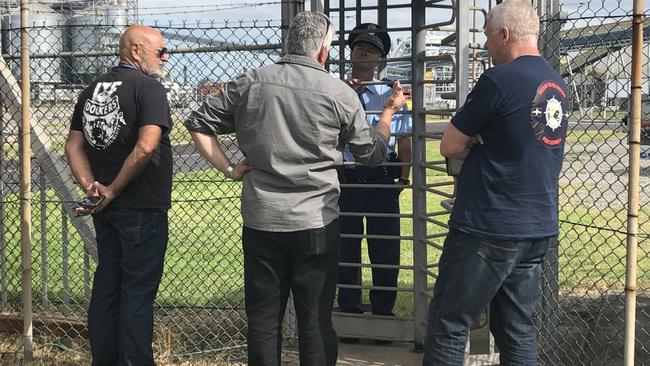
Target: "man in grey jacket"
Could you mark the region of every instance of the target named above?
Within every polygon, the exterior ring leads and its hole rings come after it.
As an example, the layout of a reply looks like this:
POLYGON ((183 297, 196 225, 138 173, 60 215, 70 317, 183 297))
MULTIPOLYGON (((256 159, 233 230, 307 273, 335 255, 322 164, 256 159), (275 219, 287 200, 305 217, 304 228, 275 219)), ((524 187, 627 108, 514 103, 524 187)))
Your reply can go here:
POLYGON ((393 95, 387 99, 379 121, 374 129, 367 123, 362 106, 355 92, 343 82, 329 75, 323 67, 327 59, 333 31, 329 18, 322 13, 304 12, 296 16, 289 27, 284 56, 276 64, 249 71, 227 84, 220 95, 210 98, 197 110, 193 112, 185 123, 202 155, 224 174, 235 180, 243 180, 241 209, 244 224, 243 239, 246 310, 248 318, 248 361, 251 366, 280 365, 281 345, 281 324, 290 290, 293 294, 298 323, 300 365, 335 365, 337 356, 337 340, 330 320, 335 292, 339 249, 338 198, 340 191, 336 168, 342 161, 342 147, 347 143, 358 161, 372 166, 384 162, 392 117, 405 103, 401 86, 396 82, 393 95), (232 165, 219 146, 216 135, 234 133, 247 163, 232 165))

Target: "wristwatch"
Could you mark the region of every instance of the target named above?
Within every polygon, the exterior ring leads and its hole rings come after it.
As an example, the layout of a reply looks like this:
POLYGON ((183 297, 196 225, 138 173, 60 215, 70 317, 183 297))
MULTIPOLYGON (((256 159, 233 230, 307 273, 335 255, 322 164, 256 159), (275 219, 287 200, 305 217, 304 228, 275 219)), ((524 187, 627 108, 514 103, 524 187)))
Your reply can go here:
POLYGON ((234 168, 233 164, 229 164, 226 169, 226 173, 227 177, 231 178, 234 170, 234 168))
POLYGON ((409 185, 410 183, 410 179, 406 178, 400 177, 398 180, 399 183, 403 185, 409 185))

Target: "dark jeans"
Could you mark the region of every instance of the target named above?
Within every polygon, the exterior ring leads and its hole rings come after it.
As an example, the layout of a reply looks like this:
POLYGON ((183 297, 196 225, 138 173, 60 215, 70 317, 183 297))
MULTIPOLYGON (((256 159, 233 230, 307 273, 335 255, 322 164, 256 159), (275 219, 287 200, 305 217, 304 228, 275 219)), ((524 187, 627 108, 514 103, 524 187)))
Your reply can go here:
MULTIPOLYGON (((399 190, 390 188, 342 188, 339 201, 340 211, 345 212, 376 213, 399 213, 399 190)), ((383 264, 400 265, 400 239, 367 239, 369 260, 373 264, 383 264)), ((400 232, 400 218, 365 217, 366 223, 365 233, 369 235, 389 235, 398 236, 400 232)), ((371 290, 369 294, 373 314, 391 315, 396 299, 397 291, 371 290)), ((361 289, 340 288, 338 297, 340 311, 362 313, 361 289)), ((349 263, 361 263, 361 238, 341 238, 340 262, 349 263)), ((399 269, 384 269, 372 268, 372 274, 373 286, 396 287, 399 269)), ((341 230, 342 234, 364 234, 364 217, 340 216, 341 230)), ((338 284, 344 284, 361 285, 361 268, 340 266, 338 272, 338 284)), ((383 184, 390 184, 394 183, 392 179, 386 178, 383 184)))
POLYGON ((331 316, 336 287, 336 274, 340 236, 339 224, 336 220, 322 228, 293 232, 274 232, 260 231, 247 227, 243 228, 244 271, 245 277, 245 304, 248 321, 248 365, 253 366, 280 366, 282 339, 281 326, 290 290, 293 296, 298 325, 300 364, 304 366, 335 366, 338 351, 337 337, 333 328, 331 316))
POLYGON ((452 230, 446 239, 440 263, 439 276, 435 284, 429 310, 428 329, 424 345, 425 351, 423 366, 450 366, 463 365, 464 355, 468 332, 488 305, 490 310, 490 329, 500 350, 500 364, 506 366, 511 365, 532 366, 537 365, 537 333, 533 320, 533 315, 537 300, 542 260, 554 238, 514 241, 500 241, 481 238, 452 230))
POLYGON ((164 257, 168 240, 168 223, 166 210, 109 209, 93 215, 98 251, 98 265, 95 272, 88 317, 88 326, 93 366, 114 365, 145 366, 154 364, 152 347, 153 325, 153 304, 163 272, 164 257))

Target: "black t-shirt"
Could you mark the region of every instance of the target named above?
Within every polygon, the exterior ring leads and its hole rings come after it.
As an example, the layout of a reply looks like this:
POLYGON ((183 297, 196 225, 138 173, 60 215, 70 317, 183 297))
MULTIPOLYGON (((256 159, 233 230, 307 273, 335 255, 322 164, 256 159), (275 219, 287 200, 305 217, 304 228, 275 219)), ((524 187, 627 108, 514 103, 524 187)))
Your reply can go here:
POLYGON ((457 183, 457 196, 449 223, 452 228, 482 237, 505 240, 548 237, 558 235, 558 211, 557 196, 558 180, 563 158, 568 116, 568 99, 567 88, 563 80, 543 58, 536 56, 522 56, 507 64, 499 65, 487 70, 479 79, 463 107, 452 119, 453 125, 467 136, 482 135, 485 145, 477 145, 471 149, 462 167, 457 183))
POLYGON ((162 138, 152 160, 110 205, 111 208, 169 208, 171 201, 172 171, 172 158, 169 134, 172 126, 165 88, 156 80, 138 70, 122 66, 114 68, 94 81, 81 93, 72 117, 71 130, 83 131, 86 151, 95 179, 104 185, 108 185, 115 179, 136 143, 140 128, 146 125, 159 125, 162 129, 162 138))

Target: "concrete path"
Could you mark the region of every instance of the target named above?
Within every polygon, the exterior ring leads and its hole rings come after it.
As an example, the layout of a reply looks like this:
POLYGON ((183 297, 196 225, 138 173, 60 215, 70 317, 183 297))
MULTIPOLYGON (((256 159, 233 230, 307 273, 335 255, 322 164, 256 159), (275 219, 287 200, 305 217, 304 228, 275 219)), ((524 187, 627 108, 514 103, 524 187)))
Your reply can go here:
MULTIPOLYGON (((363 340, 358 344, 351 344, 339 343, 339 354, 337 366, 418 366, 422 365, 422 353, 415 351, 412 343, 395 343, 388 345, 376 345, 371 341, 367 340, 363 340)), ((494 354, 491 358, 486 355, 474 355, 470 356, 464 366, 485 366, 498 365, 498 354, 494 354)), ((286 366, 299 366, 299 362, 297 349, 285 350, 282 364, 286 366)))

